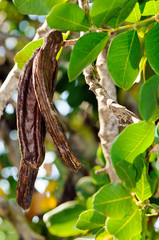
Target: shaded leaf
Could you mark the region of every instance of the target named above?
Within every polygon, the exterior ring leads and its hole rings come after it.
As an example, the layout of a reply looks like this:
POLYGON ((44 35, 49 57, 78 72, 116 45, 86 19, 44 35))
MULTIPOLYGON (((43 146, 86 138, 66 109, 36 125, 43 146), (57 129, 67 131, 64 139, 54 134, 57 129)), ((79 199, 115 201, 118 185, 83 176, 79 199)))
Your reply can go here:
POLYGON ((155 127, 154 123, 142 121, 143 122, 135 123, 137 124, 132 124, 125 128, 119 135, 114 142, 111 149, 111 156, 113 164, 121 160, 125 160, 131 163, 132 163, 136 156, 140 155, 139 154, 144 152, 152 143, 154 139, 155 133, 155 127))
POLYGON ((154 121, 158 119, 159 117, 159 77, 158 75, 154 75, 147 81, 142 85, 140 92, 140 96, 139 107, 140 113, 143 119, 148 120, 154 121))
POLYGON ((158 13, 159 13, 159 1, 153 1, 155 0, 146 2, 142 15, 145 16, 154 15, 158 13))
POLYGON ((109 38, 109 35, 104 33, 100 33, 92 32, 93 33, 88 33, 81 37, 76 43, 71 54, 68 72, 69 80, 71 81, 75 79, 81 73, 84 68, 94 61, 105 46, 109 38))
POLYGON ((128 214, 124 217, 119 219, 115 219, 109 218, 106 225, 109 233, 116 236, 119 240, 127 240, 129 236, 129 240, 130 239, 140 233, 142 229, 142 222, 141 211, 136 207, 128 214))
POLYGON ((88 31, 90 27, 90 23, 88 18, 84 11, 79 7, 75 4, 71 3, 67 2, 69 3, 59 4, 52 8, 51 12, 50 12, 48 18, 47 16, 47 21, 48 25, 52 28, 69 31, 67 30, 74 31, 88 31))
POLYGON ((107 25, 112 27, 117 28, 127 17, 133 9, 134 6, 137 0, 130 0, 128 1, 124 4, 122 8, 118 9, 120 10, 116 12, 118 13, 114 14, 114 16, 110 19, 111 20, 107 22, 107 25))
POLYGON ((129 211, 134 203, 132 200, 130 193, 124 188, 122 184, 118 183, 111 183, 113 184, 108 184, 102 187, 94 196, 94 201, 93 203, 95 210, 99 211, 103 213, 107 216, 113 217, 116 218, 124 216, 126 211, 129 211))
POLYGON ((141 154, 135 158, 133 162, 134 167, 135 167, 137 175, 136 173, 136 182, 140 179, 142 174, 145 161, 145 154, 141 154))
POLYGON ((157 22, 151 29, 148 33, 145 40, 145 47, 146 55, 151 66, 154 71, 158 74, 159 74, 159 63, 158 65, 159 59, 159 53, 158 55, 159 49, 159 43, 158 45, 159 39, 159 25, 157 22))
POLYGON ((145 200, 151 197, 152 196, 152 192, 150 183, 148 179, 146 164, 145 163, 141 177, 137 183, 136 182, 136 187, 135 192, 137 196, 137 198, 143 202, 145 200))
POLYGON ((85 210, 85 207, 77 202, 75 201, 70 201, 60 205, 56 208, 46 213, 43 218, 45 223, 48 228, 49 232, 54 235, 61 237, 65 237, 78 235, 81 231, 76 228, 75 225, 77 220, 80 213, 85 210), (62 232, 61 230, 62 228, 62 232))
POLYGON ((94 210, 87 210, 83 212, 80 215, 78 220, 76 224, 76 227, 82 230, 93 229, 103 227, 105 223, 106 219, 106 217, 98 212, 94 210))
POLYGON ((137 77, 139 73, 139 65, 141 57, 141 51, 140 44, 136 30, 130 30, 132 31, 125 32, 118 35, 114 38, 110 46, 110 48, 108 54, 108 59, 107 64, 108 62, 108 68, 109 72, 113 79, 116 85, 124 89, 129 89, 133 84, 137 77))
POLYGON ((96 174, 95 172, 98 170, 99 170, 103 167, 99 166, 96 166, 92 168, 91 173, 93 180, 94 184, 101 186, 102 185, 106 184, 110 182, 109 176, 105 173, 96 174))
MULTIPOLYGON (((94 24, 98 27, 99 27, 103 24, 106 23, 126 5, 129 1, 130 0, 113 0, 115 1, 109 0, 94 0, 90 14, 92 20, 94 24)), ((118 18, 118 15, 117 16, 118 18)))
POLYGON ((92 177, 86 176, 84 177, 83 177, 76 183, 76 187, 77 195, 85 199, 86 199, 94 194, 97 190, 97 186, 95 185, 94 185, 92 177))
POLYGON ((35 1, 29 0, 13 0, 13 2, 18 9, 22 14, 46 15, 50 11, 53 6, 60 3, 63 3, 67 0, 33 0, 35 1))
POLYGON ((121 180, 126 186, 127 187, 133 189, 135 187, 136 183, 135 179, 136 175, 136 170, 131 163, 130 163, 126 161, 122 160, 120 161, 119 161, 114 165, 116 172, 118 176, 121 180))

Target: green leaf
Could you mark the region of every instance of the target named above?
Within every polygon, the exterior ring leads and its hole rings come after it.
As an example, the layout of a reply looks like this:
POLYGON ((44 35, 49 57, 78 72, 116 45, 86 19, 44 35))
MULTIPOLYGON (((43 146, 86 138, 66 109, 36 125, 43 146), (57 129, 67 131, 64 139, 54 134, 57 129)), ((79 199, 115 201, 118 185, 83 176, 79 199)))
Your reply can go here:
POLYGON ((146 157, 145 153, 143 154, 141 154, 136 157, 133 162, 133 164, 136 170, 136 182, 140 179, 142 174, 145 162, 145 157, 146 157))
POLYGON ((96 236, 95 240, 110 240, 114 239, 115 240, 112 235, 111 236, 107 230, 105 230, 105 228, 101 230, 96 234, 96 236))
POLYGON ((35 41, 33 41, 28 44, 20 51, 16 54, 15 58, 15 62, 16 62, 19 69, 22 69, 26 62, 30 59, 32 55, 36 48, 37 49, 39 46, 40 48, 43 44, 43 38, 40 39, 35 41))
POLYGON ((91 173, 93 180, 94 184, 101 186, 102 185, 106 184, 110 182, 110 180, 107 174, 105 173, 96 174, 95 172, 98 170, 102 169, 102 167, 100 166, 96 166, 92 168, 91 173))
POLYGON ((91 236, 87 237, 83 237, 77 238, 74 240, 95 240, 95 236, 91 236))
POLYGON ((132 164, 126 161, 122 160, 120 161, 119 161, 114 165, 116 172, 118 176, 121 180, 126 186, 127 187, 133 189, 136 185, 135 176, 136 178, 136 170, 132 164))
POLYGON ((51 8, 57 4, 62 3, 63 3, 67 0, 33 0, 13 0, 13 2, 18 9, 20 13, 25 14, 42 15, 47 15, 51 8))
POLYGON ((132 238, 140 233, 142 229, 142 222, 141 211, 136 207, 128 214, 124 217, 119 219, 113 219, 111 218, 107 220, 107 228, 109 233, 116 236, 119 240, 125 240, 132 239, 132 238))
POLYGON ((67 30, 74 31, 88 31, 90 27, 90 23, 88 18, 84 11, 79 7, 75 4, 71 3, 67 2, 69 3, 60 4, 55 6, 51 11, 48 17, 47 16, 47 21, 48 25, 52 28, 69 31, 67 30))
POLYGON ((157 75, 153 75, 149 80, 145 82, 141 88, 140 92, 140 96, 139 107, 140 113, 143 119, 148 120, 154 121, 158 119, 159 117, 159 76, 157 75))
POLYGON ((159 43, 158 45, 159 39, 159 25, 157 22, 151 29, 148 33, 145 40, 145 47, 146 55, 151 66, 154 71, 158 74, 159 74, 159 63, 158 65, 159 59, 159 53, 158 55, 159 49, 159 43))
POLYGON ((131 239, 133 240, 143 240, 142 236, 140 235, 142 234, 140 234, 136 235, 136 236, 131 239))
POLYGON ((159 1, 153 1, 155 0, 146 2, 143 13, 142 14, 143 16, 156 15, 158 12, 159 14, 159 1))
POLYGON ((94 194, 97 190, 97 186, 95 185, 94 185, 92 177, 88 176, 84 176, 86 177, 82 177, 76 184, 76 189, 77 195, 85 199, 85 200, 87 199, 94 194))
MULTIPOLYGON (((94 24, 98 27, 99 27, 103 24, 106 23, 126 5, 129 1, 130 0, 113 0, 115 1, 109 0, 94 0, 90 14, 92 20, 94 24)), ((121 17, 119 13, 119 16, 116 17, 121 17)))
POLYGON ((103 227, 105 225, 106 217, 98 212, 94 210, 88 210, 84 211, 84 212, 80 214, 79 218, 76 224, 76 227, 82 230, 93 229, 103 227))
POLYGON ((132 163, 136 156, 140 155, 139 154, 144 152, 152 143, 154 139, 155 133, 155 127, 154 123, 142 121, 138 123, 130 125, 123 130, 114 142, 111 149, 111 156, 113 164, 121 160, 125 160, 131 163, 132 163))
POLYGON ((60 205, 54 209, 46 213, 43 218, 50 233, 56 236, 62 237, 66 237, 78 235, 81 231, 77 229, 75 225, 77 220, 80 213, 85 210, 85 207, 75 201, 70 201, 60 205))
MULTIPOLYGON (((15 59, 14 59, 17 64, 18 68, 21 69, 22 69, 26 62, 30 59, 32 55, 35 50, 43 45, 43 38, 40 39, 35 41, 33 41, 29 43, 20 51, 15 55, 15 59)), ((61 53, 63 47, 62 46, 58 53, 56 57, 57 61, 61 53)), ((67 39, 68 36, 64 33, 62 33, 63 37, 63 40, 67 39)))
POLYGON ((95 210, 99 211, 103 213, 107 216, 109 216, 115 218, 121 217, 125 215, 125 212, 129 211, 133 205, 134 203, 130 194, 123 186, 122 184, 118 183, 114 183, 103 186, 94 196, 94 201, 93 203, 95 210))
POLYGON ((107 25, 112 27, 116 28, 125 20, 132 10, 137 0, 131 0, 127 1, 119 11, 118 10, 116 14, 114 14, 114 16, 110 19, 111 20, 107 22, 107 25))
POLYGON ((136 182, 136 187, 135 192, 137 196, 137 198, 143 202, 145 200, 151 197, 152 196, 152 192, 150 184, 148 179, 147 170, 146 164, 144 164, 143 172, 142 173, 141 177, 137 183, 136 182))
POLYGON ((133 84, 137 77, 139 73, 139 65, 141 57, 141 51, 140 44, 136 30, 130 30, 132 31, 125 32, 118 35, 114 38, 110 46, 110 48, 108 54, 108 61, 107 59, 108 68, 109 72, 113 79, 116 85, 126 90, 130 88, 133 84))
POLYGON ((69 67, 68 72, 69 80, 71 81, 75 79, 81 73, 83 69, 91 63, 94 62, 97 57, 102 50, 105 46, 109 38, 109 35, 104 33, 100 33, 92 32, 86 34, 80 38, 79 39, 76 43, 71 54, 69 67))
POLYGON ((103 153, 102 147, 100 144, 97 150, 97 155, 98 161, 99 159, 104 166, 106 165, 106 161, 103 153))
POLYGON ((130 14, 125 20, 126 22, 135 23, 139 21, 141 17, 141 13, 138 1, 137 3, 136 3, 134 8, 130 14))

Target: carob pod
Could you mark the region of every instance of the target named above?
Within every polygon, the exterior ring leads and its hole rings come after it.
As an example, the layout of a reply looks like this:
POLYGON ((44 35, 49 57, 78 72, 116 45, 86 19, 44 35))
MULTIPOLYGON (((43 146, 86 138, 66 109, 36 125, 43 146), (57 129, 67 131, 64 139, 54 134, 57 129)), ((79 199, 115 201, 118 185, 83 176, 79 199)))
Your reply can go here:
MULTIPOLYGON (((29 208, 32 198, 33 191, 34 187, 34 183, 37 177, 38 169, 44 160, 45 154, 45 150, 44 143, 46 130, 45 123, 39 108, 36 98, 33 86, 32 73, 32 66, 34 57, 38 53, 39 49, 37 49, 34 53, 30 60, 26 63, 20 75, 20 79, 18 87, 17 112, 17 121, 18 135, 20 144, 20 148, 22 157, 20 165, 17 188, 17 201, 19 205, 25 209, 29 208)), ((53 79, 49 82, 50 92, 51 96, 53 96, 54 87, 54 83, 53 79)), ((57 74, 57 67, 54 74, 55 78, 57 74)))
MULTIPOLYGON (((49 83, 54 75, 55 70, 57 66, 56 56, 61 47, 63 43, 63 38, 61 32, 53 30, 47 34, 44 38, 44 42, 43 46, 42 46, 34 59, 33 64, 33 83, 35 92, 39 107, 45 121, 46 127, 52 137, 55 144, 62 158, 70 170, 76 171, 80 168, 80 164, 72 151, 71 147, 69 145, 61 124, 58 119, 55 109, 52 102, 52 98, 49 87, 49 83)), ((54 79, 55 82, 55 76, 54 79)))

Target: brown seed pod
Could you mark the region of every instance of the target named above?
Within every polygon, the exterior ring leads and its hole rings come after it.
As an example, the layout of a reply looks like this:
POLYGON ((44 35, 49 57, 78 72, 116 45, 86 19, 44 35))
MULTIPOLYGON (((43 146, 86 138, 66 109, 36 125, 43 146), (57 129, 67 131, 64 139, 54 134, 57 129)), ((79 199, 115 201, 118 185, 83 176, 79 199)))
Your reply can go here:
POLYGON ((76 171, 80 168, 80 164, 77 159, 73 153, 71 148, 69 145, 61 124, 58 119, 53 105, 49 87, 49 83, 53 77, 54 85, 56 80, 54 75, 56 70, 57 66, 56 56, 62 45, 63 41, 61 31, 53 30, 47 34, 44 38, 44 44, 40 49, 33 62, 33 83, 36 96, 39 106, 41 112, 45 121, 46 127, 52 137, 55 144, 62 158, 65 162, 69 169, 76 171))

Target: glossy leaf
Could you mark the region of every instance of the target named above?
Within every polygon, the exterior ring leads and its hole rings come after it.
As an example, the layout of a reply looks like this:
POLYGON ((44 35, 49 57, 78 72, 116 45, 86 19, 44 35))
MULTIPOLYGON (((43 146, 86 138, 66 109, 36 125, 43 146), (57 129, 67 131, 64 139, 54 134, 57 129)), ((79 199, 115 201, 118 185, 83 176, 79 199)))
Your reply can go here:
POLYGON ((152 196, 152 192, 150 184, 148 178, 146 165, 145 163, 141 177, 137 183, 136 182, 136 187, 135 192, 137 196, 138 199, 143 202, 145 200, 151 197, 152 196))
POLYGON ((122 160, 120 161, 119 161, 114 165, 116 172, 118 176, 121 180, 126 186, 127 187, 133 189, 135 187, 136 183, 135 179, 136 175, 136 170, 132 164, 126 161, 122 160))
POLYGON ((75 4, 71 3, 67 2, 69 3, 60 4, 56 5, 51 11, 48 17, 47 16, 47 21, 48 25, 52 28, 65 30, 68 31, 68 30, 73 31, 88 31, 90 27, 90 23, 88 18, 84 11, 79 7, 75 4))
POLYGON ((76 43, 71 54, 69 67, 68 72, 69 80, 71 81, 75 79, 81 73, 83 69, 91 63, 94 62, 97 57, 102 50, 105 46, 109 38, 109 35, 104 33, 100 33, 92 32, 93 33, 88 33, 81 37, 76 43))
POLYGON ((18 9, 20 13, 25 14, 47 15, 51 8, 57 4, 62 3, 63 3, 67 0, 33 0, 35 1, 29 0, 13 0, 13 2, 18 9))
POLYGON ((111 18, 121 10, 124 6, 126 4, 130 1, 128 0, 113 0, 115 1, 109 0, 94 0, 94 1, 90 14, 92 20, 94 24, 98 27, 99 27, 103 24, 108 22, 111 18))
POLYGON ((154 139, 155 133, 155 127, 154 123, 142 121, 136 124, 132 124, 127 127, 127 128, 123 130, 114 142, 111 149, 111 156, 113 164, 121 160, 125 160, 131 163, 132 163, 135 158, 136 157, 141 153, 143 153, 152 143, 154 139))
POLYGON ((130 0, 128 1, 124 4, 122 8, 118 9, 120 10, 116 12, 110 20, 110 21, 107 22, 107 25, 112 27, 117 28, 127 17, 133 9, 134 6, 137 0, 130 0))
POLYGON ((141 13, 138 1, 137 3, 136 3, 134 8, 130 14, 125 20, 127 22, 135 23, 139 21, 141 17, 141 13))
POLYGON ((159 1, 153 1, 155 0, 146 2, 142 15, 145 16, 154 15, 158 13, 159 13, 159 1))
POLYGON ((159 59, 159 53, 158 55, 159 49, 159 43, 158 45, 159 39, 159 25, 157 22, 151 29, 148 33, 145 40, 145 47, 146 55, 151 66, 154 71, 158 74, 159 74, 159 63, 158 65, 159 59))
POLYGON ((22 69, 26 62, 30 59, 32 55, 36 48, 37 49, 39 46, 40 48, 43 44, 43 38, 35 41, 33 41, 28 44, 20 51, 16 54, 15 58, 15 62, 16 62, 19 69, 22 69))
POLYGON ((132 31, 125 32, 118 35, 113 40, 110 46, 110 48, 108 54, 108 61, 107 59, 108 68, 109 72, 113 79, 116 85, 124 89, 129 89, 133 84, 137 77, 139 73, 139 66, 141 55, 141 51, 140 44, 136 30, 130 30, 132 31))
POLYGON ((142 224, 141 211, 136 207, 129 213, 124 217, 119 219, 115 219, 109 218, 106 225, 109 233, 116 236, 119 240, 127 240, 129 236, 129 239, 133 239, 132 238, 140 233, 142 229, 142 224))
POLYGON ((141 88, 140 94, 140 98, 139 107, 140 113, 143 119, 148 120, 154 121, 158 119, 159 117, 159 76, 157 75, 153 75, 149 80, 145 82, 141 88))
POLYGON ((92 229, 99 228, 103 227, 105 223, 106 219, 106 217, 98 212, 94 210, 87 210, 83 212, 80 215, 78 220, 76 224, 76 227, 82 230, 92 229))
POLYGON ((121 217, 125 215, 125 212, 129 211, 133 205, 134 203, 132 200, 130 193, 124 188, 122 184, 118 183, 113 183, 103 186, 94 196, 94 201, 93 203, 95 210, 99 211, 103 213, 107 216, 109 216, 115 218, 121 217))
POLYGON ((66 237, 78 235, 81 231, 75 227, 76 222, 80 213, 85 210, 85 207, 75 201, 70 201, 60 205, 56 208, 45 214, 43 219, 47 226, 50 233, 57 236, 62 237, 66 237), (62 232, 61 230, 62 228, 62 232))

